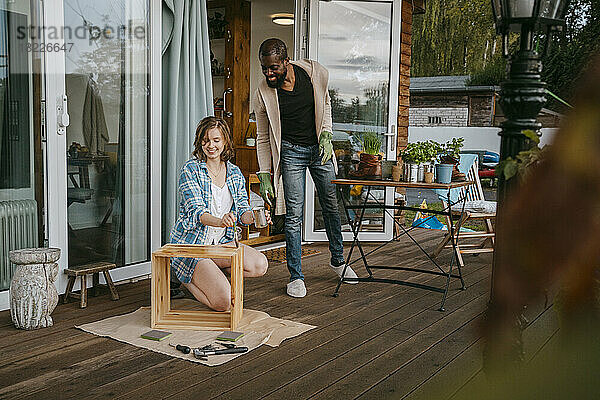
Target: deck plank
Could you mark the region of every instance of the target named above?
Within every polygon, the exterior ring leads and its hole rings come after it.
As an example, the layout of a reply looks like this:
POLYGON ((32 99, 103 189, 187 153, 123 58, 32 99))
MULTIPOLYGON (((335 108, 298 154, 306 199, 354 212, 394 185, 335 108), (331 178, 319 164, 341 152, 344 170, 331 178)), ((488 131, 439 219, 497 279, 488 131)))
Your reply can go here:
POLYGON ((339 355, 332 359, 325 358, 325 362, 299 379, 295 379, 289 384, 271 393, 269 398, 306 398, 314 396, 326 399, 355 398, 367 388, 375 384, 395 370, 395 365, 401 365, 424 351, 428 351, 438 338, 447 332, 449 322, 461 325, 481 312, 481 305, 486 303, 483 286, 487 285, 487 280, 484 285, 479 284, 469 290, 448 299, 448 311, 444 312, 428 309, 419 311, 406 320, 398 320, 395 316, 381 324, 370 324, 364 328, 368 335, 363 341, 347 350, 345 345, 338 351, 339 355))
MULTIPOLYGON (((267 312, 273 316, 316 325, 316 329, 286 341, 278 348, 263 346, 222 366, 208 367, 89 334, 74 328, 74 326, 133 311, 150 303, 150 280, 117 286, 121 300, 113 302, 108 294, 91 298, 86 309, 79 309, 76 303, 60 304, 53 314, 55 326, 35 331, 23 331, 13 328, 9 312, 0 312, 0 398, 88 398, 92 399, 217 398, 307 398, 314 395, 319 398, 375 397, 402 394, 414 398, 420 394, 432 393, 430 386, 452 379, 453 386, 445 388, 454 392, 473 376, 481 349, 481 339, 476 327, 489 295, 491 255, 469 256, 463 272, 468 290, 461 292, 458 280, 452 280, 445 313, 437 311, 442 294, 404 286, 374 283, 343 284, 338 298, 331 297, 338 279, 330 268, 327 242, 310 245, 322 253, 302 260, 308 291, 307 298, 292 299, 284 293, 289 276, 285 263, 271 263, 267 275, 245 281, 245 307, 267 312), (459 364, 470 373, 453 378, 447 373, 459 364)), ((427 267, 429 260, 407 240, 402 240, 371 256, 370 264, 427 267)), ((441 277, 403 271, 376 270, 375 275, 441 286, 445 280, 441 277)), ((412 232, 430 251, 442 237, 442 233, 419 229, 412 232)), ((353 267, 359 275, 366 276, 364 268, 358 262, 353 267)), ((452 256, 447 250, 438 259, 446 264, 452 256)), ((548 341, 548 337, 540 333, 538 342, 548 341)), ((365 244, 367 251, 377 245, 365 244)))

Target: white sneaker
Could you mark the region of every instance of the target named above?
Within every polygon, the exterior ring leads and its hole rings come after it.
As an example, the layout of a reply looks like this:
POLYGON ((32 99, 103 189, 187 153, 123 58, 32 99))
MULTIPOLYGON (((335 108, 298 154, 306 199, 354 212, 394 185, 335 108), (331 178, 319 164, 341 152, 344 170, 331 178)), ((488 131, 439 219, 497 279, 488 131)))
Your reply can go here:
POLYGON ((304 281, 301 279, 297 279, 287 284, 287 294, 292 297, 299 298, 305 297, 306 295, 306 289, 304 281))
MULTIPOLYGON (((341 279, 345 264, 341 264, 341 265, 336 267, 331 264, 330 265, 330 266, 337 274, 341 279)), ((345 273, 344 278, 356 278, 358 277, 356 273, 352 270, 352 268, 348 266, 345 273)), ((353 284, 355 284, 359 282, 357 281, 344 281, 344 283, 353 284)))

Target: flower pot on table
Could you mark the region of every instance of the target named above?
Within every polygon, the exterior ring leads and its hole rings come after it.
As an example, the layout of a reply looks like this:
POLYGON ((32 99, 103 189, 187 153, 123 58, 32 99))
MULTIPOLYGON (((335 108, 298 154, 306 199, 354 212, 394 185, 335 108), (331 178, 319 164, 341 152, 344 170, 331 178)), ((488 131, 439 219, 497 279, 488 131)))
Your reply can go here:
POLYGON ((453 164, 436 164, 436 182, 439 183, 450 183, 452 178, 452 176, 453 164))
POLYGON ((360 160, 356 171, 350 171, 349 173, 350 177, 358 179, 366 179, 381 178, 382 174, 381 154, 373 155, 365 153, 360 153, 360 160))

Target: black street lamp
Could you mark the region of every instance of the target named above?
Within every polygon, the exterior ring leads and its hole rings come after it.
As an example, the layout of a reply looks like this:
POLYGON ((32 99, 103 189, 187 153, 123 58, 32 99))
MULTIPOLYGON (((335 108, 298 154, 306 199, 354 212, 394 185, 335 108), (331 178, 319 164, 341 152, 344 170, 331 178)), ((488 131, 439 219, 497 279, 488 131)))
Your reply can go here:
MULTIPOLYGON (((514 157, 521 151, 530 149, 533 144, 521 131, 528 130, 538 132, 542 125, 536 121, 537 115, 546 102, 546 84, 541 81, 541 75, 542 65, 539 54, 533 48, 533 33, 542 30, 546 35, 546 47, 549 43, 553 31, 561 30, 564 25, 564 15, 568 0, 492 0, 492 7, 497 33, 502 35, 503 54, 508 57, 508 44, 510 31, 520 33, 520 50, 510 58, 507 80, 501 84, 500 103, 507 119, 502 123, 500 161, 504 160, 510 157, 514 157)), ((501 176, 498 191, 498 199, 499 203, 503 202, 509 189, 501 176)))
MULTIPOLYGON (((546 47, 549 43, 553 32, 562 30, 564 23, 564 15, 569 0, 491 0, 497 33, 502 35, 503 55, 508 58, 509 33, 520 33, 520 47, 517 53, 510 57, 507 70, 507 79, 501 85, 500 104, 507 119, 501 125, 501 138, 500 161, 515 157, 519 152, 531 149, 534 143, 523 134, 524 130, 540 131, 541 125, 536 119, 539 112, 546 102, 546 84, 541 81, 542 62, 538 53, 533 47, 533 34, 539 30, 546 35, 546 47)), ((496 338, 504 343, 498 344, 495 349, 486 348, 486 358, 494 355, 490 353, 502 354, 505 362, 518 361, 522 354, 521 329, 521 318, 515 314, 515 310, 505 310, 496 300, 494 280, 502 273, 501 269, 503 264, 509 260, 499 260, 499 252, 494 252, 491 296, 488 314, 488 329, 499 328, 501 324, 510 325, 511 334, 496 338)), ((496 231, 501 231, 503 204, 512 191, 517 179, 505 180, 503 176, 499 176, 497 198, 498 202, 496 231)), ((496 237, 496 248, 503 238, 496 237)))

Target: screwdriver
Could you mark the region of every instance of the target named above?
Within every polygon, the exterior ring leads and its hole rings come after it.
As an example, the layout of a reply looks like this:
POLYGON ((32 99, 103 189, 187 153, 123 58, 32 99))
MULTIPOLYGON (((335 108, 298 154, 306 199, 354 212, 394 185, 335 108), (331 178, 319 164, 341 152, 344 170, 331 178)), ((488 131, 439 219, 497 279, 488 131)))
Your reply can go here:
POLYGON ((194 356, 197 358, 205 357, 209 355, 230 354, 240 353, 244 353, 248 351, 248 347, 234 347, 236 348, 231 348, 211 350, 202 350, 199 348, 194 349, 194 356))
POLYGON ((184 354, 189 354, 191 351, 190 347, 182 345, 177 345, 170 343, 169 344, 169 345, 175 348, 176 348, 176 350, 180 351, 184 354))

